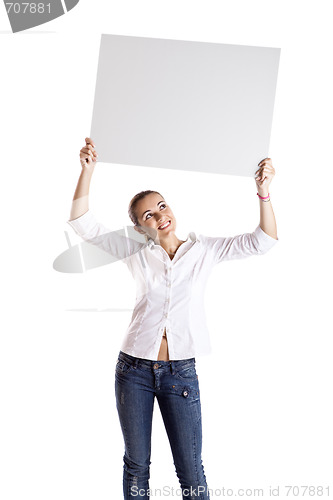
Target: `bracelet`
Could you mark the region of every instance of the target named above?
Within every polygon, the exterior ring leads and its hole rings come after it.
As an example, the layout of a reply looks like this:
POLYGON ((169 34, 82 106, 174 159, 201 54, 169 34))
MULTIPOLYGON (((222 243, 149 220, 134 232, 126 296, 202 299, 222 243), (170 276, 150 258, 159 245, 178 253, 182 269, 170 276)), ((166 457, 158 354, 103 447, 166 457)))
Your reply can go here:
POLYGON ((264 197, 260 196, 258 192, 257 194, 258 196, 261 200, 265 200, 269 198, 270 198, 270 193, 268 193, 268 196, 264 197))

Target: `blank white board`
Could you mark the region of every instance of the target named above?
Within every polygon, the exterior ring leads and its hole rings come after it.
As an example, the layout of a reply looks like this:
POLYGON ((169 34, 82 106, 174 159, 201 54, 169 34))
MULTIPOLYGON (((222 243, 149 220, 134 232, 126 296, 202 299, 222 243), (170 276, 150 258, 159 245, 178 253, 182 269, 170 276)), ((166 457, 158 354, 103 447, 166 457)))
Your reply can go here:
POLYGON ((280 54, 280 48, 260 47, 103 34, 101 38, 91 132, 101 162, 126 164, 171 169, 176 169, 246 176, 253 176, 260 161, 268 156, 280 54))

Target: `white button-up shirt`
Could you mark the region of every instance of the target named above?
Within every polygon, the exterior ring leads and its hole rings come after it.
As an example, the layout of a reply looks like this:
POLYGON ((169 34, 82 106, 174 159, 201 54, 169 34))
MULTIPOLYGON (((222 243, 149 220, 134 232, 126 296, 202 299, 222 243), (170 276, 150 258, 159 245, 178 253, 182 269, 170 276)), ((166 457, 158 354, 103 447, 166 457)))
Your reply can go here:
POLYGON ((207 279, 213 267, 224 260, 237 259, 265 253, 276 244, 277 240, 265 233, 258 224, 254 232, 230 237, 211 237, 191 232, 184 243, 179 246, 172 260, 162 246, 151 240, 142 242, 123 236, 107 228, 97 221, 90 209, 85 214, 71 221, 67 221, 81 238, 120 259, 127 265, 136 283, 136 300, 132 316, 120 349, 130 355, 151 360, 157 360, 164 329, 166 330, 170 360, 180 360, 211 353, 209 333, 206 324, 204 305, 204 293, 207 279))

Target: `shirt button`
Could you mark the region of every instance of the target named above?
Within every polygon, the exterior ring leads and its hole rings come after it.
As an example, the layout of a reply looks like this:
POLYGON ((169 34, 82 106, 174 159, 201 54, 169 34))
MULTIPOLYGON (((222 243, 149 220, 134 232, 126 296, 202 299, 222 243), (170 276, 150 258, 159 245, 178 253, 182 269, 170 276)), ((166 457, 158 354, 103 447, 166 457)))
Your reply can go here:
POLYGON ((163 315, 166 317, 169 315, 166 313, 163 315))
POLYGON ((167 285, 169 288, 171 285, 171 284, 168 280, 167 285))
POLYGON ((166 300, 167 304, 168 303, 170 299, 168 297, 166 300))

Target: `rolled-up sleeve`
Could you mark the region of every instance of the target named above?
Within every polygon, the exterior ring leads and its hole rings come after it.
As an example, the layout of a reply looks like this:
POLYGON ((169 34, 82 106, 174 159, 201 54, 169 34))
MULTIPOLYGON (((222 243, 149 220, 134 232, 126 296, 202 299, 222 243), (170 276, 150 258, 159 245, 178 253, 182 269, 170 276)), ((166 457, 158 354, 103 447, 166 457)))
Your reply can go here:
POLYGON ((97 221, 93 213, 89 210, 79 217, 75 219, 66 221, 82 239, 87 240, 106 233, 110 232, 110 230, 97 221))
POLYGON ((93 213, 89 209, 86 213, 75 219, 66 221, 82 239, 88 243, 96 246, 120 260, 127 258, 143 248, 145 244, 134 239, 126 236, 124 229, 117 231, 112 231, 98 221, 93 213))
POLYGON ((254 255, 260 255, 265 253, 269 250, 276 244, 278 240, 270 236, 261 229, 259 224, 252 233, 246 233, 230 237, 206 237, 206 242, 208 249, 212 254, 213 262, 216 264, 226 260, 245 258, 254 255))

